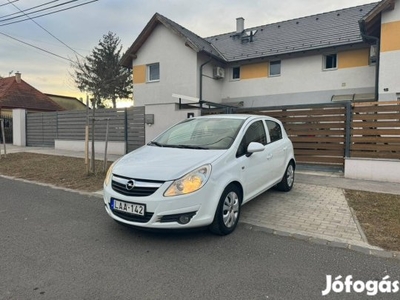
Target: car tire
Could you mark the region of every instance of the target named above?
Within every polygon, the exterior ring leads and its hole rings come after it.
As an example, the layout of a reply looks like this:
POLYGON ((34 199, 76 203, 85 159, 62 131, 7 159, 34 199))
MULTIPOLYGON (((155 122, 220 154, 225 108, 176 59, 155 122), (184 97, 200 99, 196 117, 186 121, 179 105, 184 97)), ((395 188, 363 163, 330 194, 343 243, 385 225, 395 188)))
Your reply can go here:
POLYGON ((228 235, 234 231, 238 223, 240 215, 242 199, 242 194, 239 188, 236 185, 232 184, 226 187, 220 198, 213 222, 209 228, 212 233, 219 235, 228 235))
POLYGON ((287 167, 281 181, 277 184, 277 189, 281 191, 287 192, 291 190, 294 184, 295 172, 295 168, 293 162, 290 162, 287 167))

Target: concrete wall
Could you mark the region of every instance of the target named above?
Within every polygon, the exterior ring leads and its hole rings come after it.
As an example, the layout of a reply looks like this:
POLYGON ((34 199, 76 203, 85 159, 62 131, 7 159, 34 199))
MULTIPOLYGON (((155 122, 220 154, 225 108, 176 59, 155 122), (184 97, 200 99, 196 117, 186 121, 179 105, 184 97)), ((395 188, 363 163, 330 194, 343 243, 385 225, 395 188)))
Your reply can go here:
MULTIPOLYGON (((69 140, 55 140, 55 149, 59 150, 78 151, 85 151, 85 141, 69 140)), ((108 142, 107 151, 108 154, 125 155, 125 142, 108 142)), ((105 141, 95 141, 94 149, 95 147, 95 153, 105 153, 105 141)), ((89 143, 89 151, 92 152, 92 145, 90 140, 89 143)))
POLYGON ((397 171, 400 169, 400 161, 398 160, 377 159, 351 158, 345 158, 345 169, 344 173, 346 178, 368 180, 387 182, 400 183, 400 172, 397 171))
POLYGON ((154 114, 154 124, 147 124, 145 129, 146 133, 145 135, 147 144, 149 142, 165 130, 177 123, 187 118, 189 113, 194 114, 192 115, 196 116, 200 115, 200 110, 196 109, 186 110, 179 110, 177 103, 168 103, 164 104, 145 105, 145 114, 154 114))

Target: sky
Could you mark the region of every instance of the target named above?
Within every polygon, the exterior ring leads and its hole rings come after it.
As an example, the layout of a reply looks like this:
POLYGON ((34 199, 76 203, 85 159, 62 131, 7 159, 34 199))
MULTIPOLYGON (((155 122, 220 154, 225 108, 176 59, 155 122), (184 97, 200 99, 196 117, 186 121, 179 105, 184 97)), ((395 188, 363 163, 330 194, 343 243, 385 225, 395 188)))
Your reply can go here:
POLYGON ((75 60, 76 55, 87 56, 98 44, 102 37, 110 31, 116 34, 121 40, 123 51, 127 50, 141 32, 153 15, 157 12, 183 26, 202 37, 206 37, 236 31, 236 18, 241 17, 245 18, 245 28, 253 27, 374 2, 379 0, 236 0, 74 0, 0 0, 0 77, 13 76, 18 70, 22 75, 22 79, 43 93, 62 95, 86 99, 86 95, 78 90, 72 77, 73 71, 70 60, 75 60), (67 1, 68 5, 59 6, 59 9, 87 3, 83 5, 31 20, 28 17, 33 10, 26 11, 25 21, 12 24, 7 24, 24 18, 12 19, 21 10, 25 10, 48 2, 49 6, 43 6, 38 9, 61 4, 67 1), (57 55, 55 56, 27 45, 27 43, 57 55))

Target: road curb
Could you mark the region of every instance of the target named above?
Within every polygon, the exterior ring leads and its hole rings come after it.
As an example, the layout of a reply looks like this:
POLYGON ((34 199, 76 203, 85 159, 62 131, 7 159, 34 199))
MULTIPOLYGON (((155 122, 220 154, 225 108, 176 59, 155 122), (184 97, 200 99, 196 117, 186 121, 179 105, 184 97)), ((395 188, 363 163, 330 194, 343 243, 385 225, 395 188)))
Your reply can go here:
POLYGON ((367 246, 363 245, 357 245, 356 241, 355 243, 344 241, 337 241, 300 233, 280 230, 252 224, 244 222, 239 222, 243 227, 247 229, 266 233, 284 237, 289 237, 298 240, 306 241, 314 244, 330 246, 331 247, 346 249, 365 254, 382 258, 388 258, 400 260, 400 252, 396 251, 389 251, 370 245, 367 246))

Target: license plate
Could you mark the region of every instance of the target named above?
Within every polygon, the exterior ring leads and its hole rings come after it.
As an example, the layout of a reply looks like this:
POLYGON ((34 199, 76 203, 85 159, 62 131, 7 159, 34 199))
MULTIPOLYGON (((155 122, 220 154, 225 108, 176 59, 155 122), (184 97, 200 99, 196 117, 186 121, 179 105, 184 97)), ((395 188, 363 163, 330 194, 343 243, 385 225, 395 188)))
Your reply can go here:
POLYGON ((145 216, 145 206, 143 205, 133 203, 129 203, 121 201, 114 199, 111 200, 111 205, 112 209, 119 211, 137 215, 145 216))

